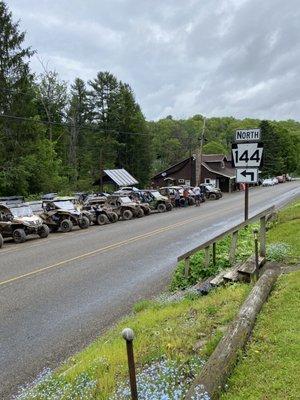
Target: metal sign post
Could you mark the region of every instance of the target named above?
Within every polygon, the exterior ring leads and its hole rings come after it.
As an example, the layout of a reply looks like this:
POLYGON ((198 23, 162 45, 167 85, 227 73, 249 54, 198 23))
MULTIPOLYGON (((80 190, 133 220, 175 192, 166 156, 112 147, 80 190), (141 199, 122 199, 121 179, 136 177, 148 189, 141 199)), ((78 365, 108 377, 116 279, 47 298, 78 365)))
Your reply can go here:
POLYGON ((236 182, 245 184, 245 210, 244 214, 245 222, 248 218, 249 214, 249 184, 256 183, 258 182, 258 168, 262 165, 263 144, 259 142, 261 135, 260 129, 238 129, 235 134, 235 143, 232 144, 232 162, 236 170, 236 182))

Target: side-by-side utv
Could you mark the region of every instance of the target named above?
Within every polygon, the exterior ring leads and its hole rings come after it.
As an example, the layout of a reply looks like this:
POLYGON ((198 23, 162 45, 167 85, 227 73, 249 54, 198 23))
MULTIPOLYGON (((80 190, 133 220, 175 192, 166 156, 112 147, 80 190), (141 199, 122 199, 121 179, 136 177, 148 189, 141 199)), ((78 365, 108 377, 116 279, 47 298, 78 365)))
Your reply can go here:
POLYGON ((34 210, 34 212, 40 216, 43 220, 46 225, 50 228, 52 232, 57 232, 59 229, 63 232, 68 232, 72 230, 74 226, 78 226, 82 229, 87 229, 90 224, 89 218, 77 209, 74 204, 69 197, 55 197, 51 199, 46 197, 42 201, 36 202, 32 202, 31 206, 34 210))
POLYGON ((0 233, 3 238, 11 238, 17 243, 21 243, 26 241, 28 235, 36 234, 40 236, 40 238, 46 238, 49 234, 49 229, 47 225, 43 223, 43 220, 38 216, 33 214, 33 211, 27 203, 12 203, 9 202, 0 204, 0 233))

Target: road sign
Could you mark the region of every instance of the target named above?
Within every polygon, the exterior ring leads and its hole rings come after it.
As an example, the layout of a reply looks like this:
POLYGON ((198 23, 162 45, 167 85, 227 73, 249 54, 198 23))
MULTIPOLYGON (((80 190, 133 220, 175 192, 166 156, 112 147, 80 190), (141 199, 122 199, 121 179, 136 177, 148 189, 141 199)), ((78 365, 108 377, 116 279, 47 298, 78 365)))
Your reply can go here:
POLYGON ((263 143, 233 143, 232 146, 232 158, 234 167, 238 168, 243 167, 243 168, 248 167, 255 167, 257 168, 261 166, 263 150, 263 143))
POLYGON ((240 129, 236 130, 235 139, 236 142, 256 142, 260 140, 261 136, 261 132, 259 128, 255 129, 240 129))
POLYGON ((236 182, 239 183, 257 183, 258 181, 258 169, 256 168, 240 168, 236 169, 236 182))

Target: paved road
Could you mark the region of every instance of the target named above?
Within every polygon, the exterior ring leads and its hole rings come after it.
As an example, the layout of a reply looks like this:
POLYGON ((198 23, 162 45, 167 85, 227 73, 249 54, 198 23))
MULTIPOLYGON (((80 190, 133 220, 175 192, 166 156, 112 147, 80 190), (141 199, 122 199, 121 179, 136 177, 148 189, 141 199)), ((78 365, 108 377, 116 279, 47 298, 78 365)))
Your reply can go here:
MULTIPOLYGON (((142 298, 152 296, 164 288, 176 263, 176 256, 194 247, 214 234, 243 220, 243 192, 225 196, 222 200, 206 202, 200 208, 192 207, 173 211, 169 213, 152 215, 138 220, 121 222, 103 227, 92 227, 85 231, 77 231, 67 234, 54 234, 43 240, 31 240, 23 244, 17 245, 8 242, 0 251, 0 330, 1 337, 0 358, 0 399, 10 398, 19 385, 29 381, 45 367, 55 367, 68 356, 86 345, 130 309, 133 303, 142 298)), ((292 182, 269 188, 258 188, 250 191, 250 215, 257 211, 273 204, 283 204, 292 198, 300 195, 300 182, 292 182)))

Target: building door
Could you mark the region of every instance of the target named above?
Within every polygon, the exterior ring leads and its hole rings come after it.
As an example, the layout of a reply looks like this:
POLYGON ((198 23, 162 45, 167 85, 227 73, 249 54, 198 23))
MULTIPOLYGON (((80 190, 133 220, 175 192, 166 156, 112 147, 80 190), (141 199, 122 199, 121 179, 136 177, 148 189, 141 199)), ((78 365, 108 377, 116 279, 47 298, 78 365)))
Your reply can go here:
POLYGON ((229 179, 225 177, 221 177, 217 180, 219 180, 219 187, 222 192, 228 192, 229 190, 229 179))

